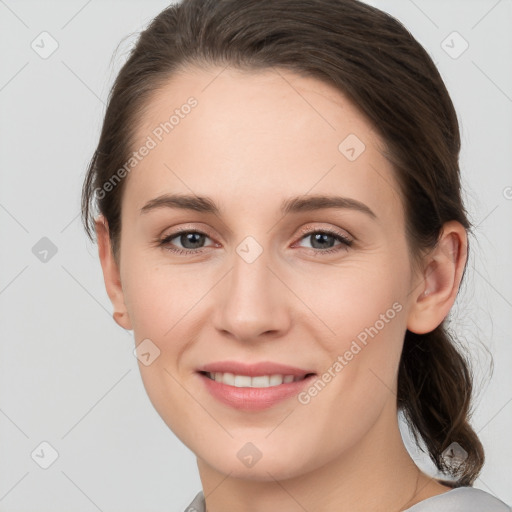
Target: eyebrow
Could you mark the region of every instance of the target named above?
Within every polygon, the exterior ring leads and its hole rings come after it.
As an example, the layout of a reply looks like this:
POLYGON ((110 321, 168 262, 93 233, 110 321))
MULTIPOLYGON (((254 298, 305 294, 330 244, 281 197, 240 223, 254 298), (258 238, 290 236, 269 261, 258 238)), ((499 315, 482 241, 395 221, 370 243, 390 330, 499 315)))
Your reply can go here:
MULTIPOLYGON (((308 195, 289 198, 282 202, 280 210, 283 215, 290 213, 297 213, 325 209, 349 209, 358 211, 366 214, 375 220, 377 218, 376 214, 365 204, 355 199, 338 196, 326 195, 308 195)), ((210 213, 220 216, 220 209, 211 198, 204 196, 176 194, 164 194, 148 201, 141 209, 141 214, 147 213, 153 210, 163 208, 171 208, 187 210, 191 210, 203 213, 210 213)))

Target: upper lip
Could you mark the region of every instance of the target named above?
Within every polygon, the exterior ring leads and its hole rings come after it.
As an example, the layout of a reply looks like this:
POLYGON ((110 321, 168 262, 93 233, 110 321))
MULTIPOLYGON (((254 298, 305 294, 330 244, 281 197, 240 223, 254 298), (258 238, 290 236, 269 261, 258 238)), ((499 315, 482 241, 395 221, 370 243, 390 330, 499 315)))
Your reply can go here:
POLYGON ((274 375, 276 374, 285 375, 304 376, 315 372, 312 371, 273 362, 264 361, 250 364, 234 361, 219 361, 203 365, 196 371, 213 373, 215 372, 226 373, 226 372, 238 375, 256 376, 267 375, 274 375))

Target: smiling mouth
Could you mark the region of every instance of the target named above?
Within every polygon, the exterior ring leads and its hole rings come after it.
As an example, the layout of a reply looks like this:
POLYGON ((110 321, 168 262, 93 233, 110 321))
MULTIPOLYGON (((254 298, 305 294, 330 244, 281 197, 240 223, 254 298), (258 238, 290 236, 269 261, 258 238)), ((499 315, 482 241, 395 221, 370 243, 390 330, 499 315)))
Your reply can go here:
POLYGON ((212 372, 200 371, 199 373, 216 382, 236 387, 251 388, 263 388, 274 387, 304 380, 307 378, 317 374, 309 373, 299 376, 295 375, 277 374, 252 376, 235 374, 227 372, 212 372))

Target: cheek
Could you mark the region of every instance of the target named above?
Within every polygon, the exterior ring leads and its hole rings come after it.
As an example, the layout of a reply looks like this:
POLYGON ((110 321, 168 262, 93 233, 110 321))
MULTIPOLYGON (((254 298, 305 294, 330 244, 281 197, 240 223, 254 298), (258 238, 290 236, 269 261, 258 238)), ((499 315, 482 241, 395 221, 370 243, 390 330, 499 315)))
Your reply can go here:
POLYGON ((302 310, 308 319, 309 326, 315 327, 317 337, 328 350, 345 348, 346 343, 358 337, 364 342, 369 330, 376 335, 375 328, 385 336, 391 333, 391 324, 403 323, 403 319, 396 321, 398 310, 406 309, 404 303, 409 278, 405 270, 400 272, 394 262, 385 258, 364 260, 355 260, 347 261, 337 267, 328 264, 315 272, 314 278, 305 274, 290 275, 285 278, 298 297, 302 299, 304 306, 298 304, 297 308, 302 310))
MULTIPOLYGON (((322 321, 315 320, 319 333, 328 325, 329 332, 323 336, 317 336, 319 350, 327 354, 319 395, 325 396, 316 402, 319 407, 333 407, 324 411, 327 415, 331 414, 347 425, 352 423, 352 418, 345 417, 346 411, 357 411, 358 424, 351 425, 355 431, 372 421, 393 393, 406 325, 406 302, 409 276, 401 262, 396 263, 391 259, 382 258, 378 264, 374 261, 372 265, 360 261, 337 271, 336 275, 316 276, 315 287, 303 288, 302 293, 307 293, 308 305, 322 321)), ((316 401, 313 396, 305 396, 304 401, 316 401)))
POLYGON ((377 388, 387 394, 387 390, 394 388, 406 324, 405 308, 400 299, 386 291, 373 288, 360 296, 353 295, 339 300, 336 304, 326 304, 330 309, 324 311, 324 318, 334 333, 327 337, 320 338, 321 349, 327 354, 327 366, 324 370, 325 380, 335 382, 334 387, 347 398, 351 397, 356 401, 362 399, 370 401, 378 395, 377 388))
POLYGON ((154 264, 149 258, 135 257, 131 261, 128 256, 125 261, 125 272, 123 284, 126 305, 132 324, 136 346, 145 340, 150 340, 157 356, 151 364, 147 366, 139 362, 140 373, 147 392, 156 409, 160 411, 172 409, 176 411, 183 409, 183 391, 178 382, 187 379, 189 368, 183 368, 182 354, 187 352, 187 348, 198 336, 199 330, 205 326, 195 320, 200 312, 211 286, 208 276, 202 276, 192 266, 178 265, 154 264))
MULTIPOLYGON (((380 308, 374 291, 373 300, 359 303, 346 302, 346 310, 342 312, 345 320, 336 324, 337 336, 327 343, 323 341, 325 351, 329 354, 327 363, 316 384, 306 389, 299 398, 304 408, 304 416, 310 425, 310 429, 318 434, 311 439, 322 439, 324 444, 337 453, 347 450, 361 439, 379 419, 384 409, 392 414, 396 403, 396 382, 404 332, 405 318, 404 309, 399 301, 391 302, 385 293, 381 298, 380 308)), ((322 457, 330 457, 329 452, 318 454, 322 457)))
POLYGON ((190 424, 186 412, 190 406, 190 396, 185 392, 182 384, 188 376, 180 372, 181 354, 187 350, 187 346, 195 337, 188 320, 193 317, 194 307, 204 293, 201 286, 194 286, 193 276, 174 268, 151 265, 147 261, 131 262, 126 261, 127 270, 123 287, 126 299, 126 304, 132 324, 136 346, 150 339, 153 353, 158 355, 146 366, 140 359, 138 363, 142 381, 147 394, 155 409, 172 431, 182 439, 187 439, 185 426, 190 424))
POLYGON ((156 343, 171 336, 174 328, 180 321, 184 320, 187 313, 200 299, 204 295, 205 281, 197 279, 197 273, 180 266, 173 267, 164 265, 154 265, 140 260, 131 262, 127 259, 123 287, 126 305, 133 327, 137 341, 142 338, 154 338, 156 343))

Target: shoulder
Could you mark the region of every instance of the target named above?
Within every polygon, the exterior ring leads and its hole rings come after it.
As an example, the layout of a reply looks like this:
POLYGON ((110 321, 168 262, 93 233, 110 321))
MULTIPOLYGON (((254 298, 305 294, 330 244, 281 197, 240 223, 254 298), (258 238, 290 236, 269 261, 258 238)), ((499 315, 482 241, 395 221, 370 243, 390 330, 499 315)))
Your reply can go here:
MULTIPOLYGON (((184 512, 205 512, 205 504, 204 495, 202 491, 199 491, 193 500, 188 506, 185 510, 184 512)), ((509 512, 511 511, 506 511, 509 512)))
POLYGON ((405 512, 512 512, 512 509, 502 501, 485 491, 471 487, 458 487, 444 493, 434 496, 414 505, 405 512))
MULTIPOLYGON (((490 494, 482 490, 470 487, 459 487, 439 495, 426 499, 403 512, 512 512, 512 509, 502 501, 490 494)), ((205 512, 205 502, 203 492, 199 491, 189 506, 183 512, 205 512)))

